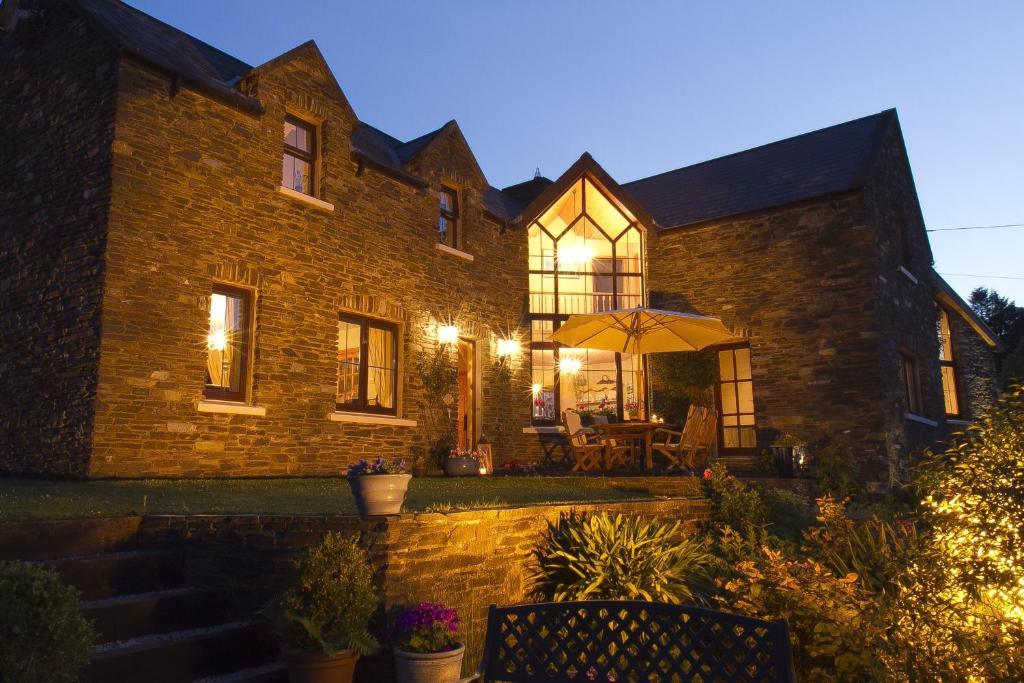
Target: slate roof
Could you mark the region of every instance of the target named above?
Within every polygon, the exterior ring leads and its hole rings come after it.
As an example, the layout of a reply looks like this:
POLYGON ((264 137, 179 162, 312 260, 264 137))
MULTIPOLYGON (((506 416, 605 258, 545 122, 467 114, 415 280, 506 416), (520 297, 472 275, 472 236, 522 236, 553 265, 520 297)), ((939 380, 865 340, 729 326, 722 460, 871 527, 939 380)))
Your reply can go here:
POLYGON ((69 4, 90 20, 114 46, 181 77, 193 84, 252 108, 260 108, 259 102, 233 89, 243 76, 252 70, 252 66, 182 31, 156 19, 118 0, 69 0, 69 4))
POLYGON ((661 228, 682 226, 791 203, 860 187, 876 150, 890 122, 896 119, 895 109, 887 111, 682 168, 623 184, 623 188, 648 210, 661 228))

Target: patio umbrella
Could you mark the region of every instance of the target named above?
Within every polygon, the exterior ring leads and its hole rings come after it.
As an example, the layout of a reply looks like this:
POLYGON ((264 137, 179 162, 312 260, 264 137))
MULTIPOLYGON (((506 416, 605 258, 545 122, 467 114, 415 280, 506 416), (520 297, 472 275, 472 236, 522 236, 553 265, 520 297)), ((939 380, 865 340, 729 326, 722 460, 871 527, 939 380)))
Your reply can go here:
POLYGON ((737 339, 718 318, 678 312, 644 308, 633 308, 608 311, 599 313, 573 315, 551 336, 552 340, 571 347, 595 349, 624 353, 639 354, 700 350, 708 346, 737 339))

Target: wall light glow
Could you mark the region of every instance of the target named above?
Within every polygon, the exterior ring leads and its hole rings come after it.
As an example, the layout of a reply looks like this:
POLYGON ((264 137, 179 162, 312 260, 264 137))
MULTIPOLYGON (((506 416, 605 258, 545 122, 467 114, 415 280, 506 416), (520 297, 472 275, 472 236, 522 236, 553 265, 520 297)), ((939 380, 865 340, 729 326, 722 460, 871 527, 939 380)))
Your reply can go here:
POLYGON ((499 357, 510 357, 518 354, 520 350, 520 344, 516 339, 506 338, 506 339, 498 339, 496 351, 499 357))
POLYGON ((457 326, 453 325, 439 325, 437 329, 437 338, 439 343, 444 344, 454 344, 458 342, 459 336, 459 330, 457 326))

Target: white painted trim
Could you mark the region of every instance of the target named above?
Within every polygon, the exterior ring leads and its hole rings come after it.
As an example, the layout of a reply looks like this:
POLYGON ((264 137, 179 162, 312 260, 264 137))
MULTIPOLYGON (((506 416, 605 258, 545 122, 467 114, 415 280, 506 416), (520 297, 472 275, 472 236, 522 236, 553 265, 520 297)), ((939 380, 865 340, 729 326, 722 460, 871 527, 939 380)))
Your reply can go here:
POLYGON ((902 265, 897 268, 902 274, 906 276, 909 280, 915 284, 919 284, 919 279, 915 276, 907 269, 902 265))
POLYGON ((454 248, 442 243, 438 242, 435 245, 437 249, 445 253, 451 254, 461 258, 473 262, 475 257, 471 254, 454 248))
POLYGON ((947 424, 962 426, 970 426, 974 424, 974 421, 967 420, 947 418, 946 420, 947 424))
POLYGON ((905 413, 904 417, 905 419, 923 424, 933 427, 938 427, 939 423, 933 420, 917 415, 910 413, 905 413))
POLYGON ((342 411, 336 411, 328 414, 328 419, 333 422, 339 422, 391 426, 414 427, 418 424, 416 420, 407 419, 386 415, 340 412, 342 411))
POLYGON ((334 211, 334 205, 304 193, 293 190, 284 186, 277 186, 278 192, 290 198, 303 202, 320 209, 332 212, 334 211))
POLYGON ((522 433, 527 434, 559 434, 564 432, 564 427, 560 426, 530 426, 522 428, 522 433))
POLYGON ((264 417, 266 414, 266 407, 236 402, 208 400, 202 400, 197 405, 198 412, 246 415, 264 417))

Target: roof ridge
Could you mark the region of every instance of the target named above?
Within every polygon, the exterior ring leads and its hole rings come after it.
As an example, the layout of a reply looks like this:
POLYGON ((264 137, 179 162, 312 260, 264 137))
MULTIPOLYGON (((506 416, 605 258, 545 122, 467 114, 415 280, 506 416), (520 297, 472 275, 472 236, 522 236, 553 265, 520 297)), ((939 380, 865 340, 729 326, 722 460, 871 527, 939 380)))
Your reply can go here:
POLYGON ((874 118, 880 118, 895 112, 895 108, 890 108, 883 111, 849 120, 803 133, 742 150, 723 155, 636 179, 622 183, 623 187, 664 176, 684 170, 715 162, 780 144, 817 134, 830 130, 874 118))
POLYGON ((443 130, 453 123, 455 123, 455 119, 450 119, 440 127, 404 142, 401 142, 401 146, 406 146, 440 134, 443 130))
POLYGON ((362 120, 358 120, 359 124, 371 129, 375 132, 387 138, 395 143, 395 146, 400 146, 404 144, 400 139, 386 132, 380 128, 366 122, 362 120))

